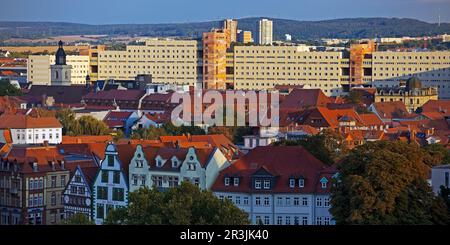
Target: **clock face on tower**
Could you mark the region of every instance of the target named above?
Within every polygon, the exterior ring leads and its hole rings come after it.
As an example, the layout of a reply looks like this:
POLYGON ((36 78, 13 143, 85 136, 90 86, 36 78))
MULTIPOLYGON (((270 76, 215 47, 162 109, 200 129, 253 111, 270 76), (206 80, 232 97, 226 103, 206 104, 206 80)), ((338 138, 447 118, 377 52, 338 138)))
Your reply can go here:
POLYGON ((91 203, 91 202, 90 198, 87 198, 85 202, 88 207, 91 203))
POLYGON ((69 196, 66 195, 64 198, 65 203, 69 203, 69 196))

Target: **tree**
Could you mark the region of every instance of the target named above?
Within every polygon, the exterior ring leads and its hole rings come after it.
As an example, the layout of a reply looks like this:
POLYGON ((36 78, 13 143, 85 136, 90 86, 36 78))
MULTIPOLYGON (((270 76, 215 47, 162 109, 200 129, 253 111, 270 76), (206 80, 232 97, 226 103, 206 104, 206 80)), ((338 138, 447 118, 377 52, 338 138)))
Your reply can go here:
POLYGON ((106 135, 110 133, 110 131, 107 125, 102 121, 98 120, 91 116, 82 116, 77 120, 80 126, 81 130, 80 134, 77 135, 106 135))
POLYGON ((64 221, 63 224, 68 225, 95 225, 95 223, 89 219, 90 218, 86 215, 81 213, 77 213, 72 216, 64 221))
POLYGON ((292 141, 285 141, 275 142, 274 145, 299 145, 303 147, 307 150, 318 159, 324 163, 329 165, 333 164, 343 157, 348 152, 348 148, 342 143, 343 139, 341 135, 336 132, 330 130, 326 130, 317 135, 308 136, 303 139, 292 141))
POLYGON ((182 182, 181 186, 171 188, 166 191, 161 192, 155 189, 142 188, 134 192, 130 193, 129 206, 111 211, 104 224, 115 224, 138 225, 148 224, 159 225, 245 225, 250 223, 246 213, 238 208, 230 201, 226 199, 223 201, 219 200, 211 191, 201 190, 196 186, 188 182, 182 182))
POLYGON ((154 140, 158 139, 161 136, 168 135, 164 128, 160 128, 152 126, 148 127, 150 128, 141 128, 133 131, 131 135, 131 138, 135 139, 154 140))
POLYGON ((205 135, 206 133, 203 129, 197 126, 185 126, 183 125, 178 127, 174 125, 170 122, 163 124, 162 128, 163 128, 168 135, 180 135, 184 134, 199 135, 205 135))
POLYGON ((1 79, 0 82, 0 96, 17 96, 22 94, 21 90, 13 85, 12 85, 8 79, 1 79))
POLYGON ((425 156, 425 162, 428 166, 432 167, 434 166, 441 165, 450 164, 450 151, 444 146, 440 144, 428 144, 430 145, 426 145, 422 148, 424 152, 425 156))
POLYGON ((351 90, 348 95, 344 97, 345 101, 350 104, 354 104, 356 105, 360 104, 362 100, 361 95, 362 94, 357 91, 353 90, 351 90))
POLYGON ((435 197, 426 181, 430 168, 425 162, 425 154, 418 146, 399 142, 380 141, 367 143, 352 150, 341 162, 338 166, 339 174, 332 189, 331 211, 338 224, 442 224, 448 221, 449 217, 442 200, 435 197))
POLYGON ((67 108, 56 111, 56 116, 58 120, 59 120, 63 127, 63 134, 66 135, 70 135, 74 128, 76 123, 75 114, 73 111, 67 108))

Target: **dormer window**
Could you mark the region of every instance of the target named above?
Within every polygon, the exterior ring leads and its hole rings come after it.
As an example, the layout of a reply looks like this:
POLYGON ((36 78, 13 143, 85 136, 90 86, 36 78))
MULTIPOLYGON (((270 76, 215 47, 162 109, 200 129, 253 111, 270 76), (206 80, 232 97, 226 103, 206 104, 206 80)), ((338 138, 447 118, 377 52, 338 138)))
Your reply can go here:
POLYGON ((159 158, 156 162, 156 166, 158 167, 162 167, 162 162, 159 158))
POLYGON ((299 180, 299 187, 302 188, 304 187, 304 180, 305 179, 301 178, 299 180))
POLYGON ((255 180, 255 189, 261 189, 261 180, 255 180))
POLYGON ((289 184, 290 188, 294 188, 295 186, 295 179, 293 178, 291 178, 289 184))
POLYGON ((225 186, 229 186, 230 184, 230 178, 229 177, 225 177, 224 184, 225 182, 225 186))
POLYGON ((174 157, 172 160, 172 168, 177 168, 179 164, 179 161, 174 157))
POLYGON ((233 180, 233 182, 234 186, 238 186, 239 184, 239 178, 235 177, 233 180))
POLYGON ((264 189, 270 189, 270 180, 264 180, 264 189))
POLYGON ((324 177, 320 180, 321 184, 321 186, 324 190, 325 189, 327 188, 327 184, 328 180, 324 177))

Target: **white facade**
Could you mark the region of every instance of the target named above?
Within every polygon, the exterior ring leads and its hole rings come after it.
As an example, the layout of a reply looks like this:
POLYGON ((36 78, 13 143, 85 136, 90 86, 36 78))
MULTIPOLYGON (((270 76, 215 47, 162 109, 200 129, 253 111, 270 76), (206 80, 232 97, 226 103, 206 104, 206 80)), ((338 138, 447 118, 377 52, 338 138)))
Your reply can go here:
POLYGON ((126 178, 126 176, 119 159, 117 150, 114 144, 111 143, 106 146, 105 157, 101 162, 101 167, 94 181, 92 190, 93 194, 93 219, 96 224, 102 224, 107 217, 108 212, 119 207, 126 207, 128 204, 128 184, 126 178))
POLYGON ((62 128, 61 127, 57 128, 37 128, 15 129, 10 129, 12 141, 13 144, 42 144, 46 141, 50 144, 60 144, 62 141, 62 128))
POLYGON ((75 214, 82 214, 86 215, 90 220, 91 218, 92 204, 90 187, 88 182, 80 167, 78 165, 74 174, 68 184, 63 194, 64 196, 64 214, 66 218, 69 218, 75 214))
MULTIPOLYGON (((51 73, 50 66, 55 64, 55 55, 31 55, 28 57, 27 68, 27 78, 28 82, 33 82, 34 85, 51 85, 51 73)), ((89 73, 89 65, 90 63, 89 56, 72 55, 68 55, 66 58, 67 65, 71 66, 70 80, 72 84, 85 84, 86 77, 89 73)))
MULTIPOLYGON (((156 153, 153 159, 146 159, 142 146, 138 144, 133 158, 130 164, 129 169, 130 191, 134 191, 145 186, 149 188, 155 187, 158 188, 166 188, 178 186, 183 181, 189 181, 203 189, 210 189, 221 170, 229 166, 229 162, 220 150, 216 148, 212 150, 208 157, 207 162, 202 165, 199 160, 195 148, 191 147, 187 150, 186 155, 181 159, 174 155, 167 159, 156 153), (154 167, 150 167, 149 161, 155 162, 154 167)), ((187 149, 179 149, 184 151, 187 149)))
POLYGON ((330 204, 330 195, 325 195, 280 193, 272 194, 241 193, 223 192, 215 192, 216 196, 222 200, 226 198, 233 202, 237 206, 248 214, 251 224, 278 225, 333 225, 336 223, 329 212, 330 204))
POLYGON ((261 19, 259 22, 259 44, 262 45, 271 45, 273 42, 273 23, 271 20, 265 19, 261 19))

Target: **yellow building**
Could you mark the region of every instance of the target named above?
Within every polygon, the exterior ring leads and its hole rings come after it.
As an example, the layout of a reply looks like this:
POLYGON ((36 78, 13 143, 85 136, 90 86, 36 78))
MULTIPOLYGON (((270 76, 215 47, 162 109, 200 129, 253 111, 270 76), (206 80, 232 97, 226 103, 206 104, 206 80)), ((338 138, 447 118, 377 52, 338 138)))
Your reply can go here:
POLYGON ((379 88, 375 94, 375 102, 385 102, 400 101, 404 103, 406 107, 410 112, 414 112, 418 107, 420 107, 430 100, 438 100, 438 94, 437 89, 433 87, 423 88, 420 80, 415 77, 410 77, 406 82, 406 86, 400 86, 392 88, 379 88))
POLYGON ((85 49, 81 50, 80 51, 80 55, 85 55, 89 56, 90 62, 90 68, 89 73, 90 71, 89 77, 90 75, 90 81, 93 82, 98 80, 98 56, 99 52, 107 50, 105 45, 97 45, 95 46, 91 46, 85 49))
POLYGON ((98 51, 98 80, 112 79, 133 80, 138 74, 151 74, 154 82, 158 83, 188 85, 195 86, 202 81, 201 71, 202 67, 201 56, 199 44, 196 40, 153 39, 149 39, 140 45, 128 45, 125 51, 116 51, 108 50, 98 51))
MULTIPOLYGON (((56 169, 58 170, 46 172, 46 182, 45 196, 46 216, 46 225, 57 224, 61 224, 64 219, 64 206, 63 193, 65 188, 69 181, 70 175, 69 170, 65 169, 56 169)), ((58 163, 53 162, 49 164, 56 164, 61 165, 58 163)))
MULTIPOLYGON (((28 57, 27 68, 27 78, 29 82, 33 82, 34 85, 51 85, 51 75, 50 66, 55 64, 55 55, 31 55, 28 57)), ((90 64, 89 56, 77 55, 69 55, 66 57, 67 65, 72 66, 71 71, 71 76, 70 80, 72 85, 80 85, 85 84, 86 80, 86 76, 89 74, 90 64)))
POLYGON ((238 38, 239 40, 238 41, 244 44, 252 43, 253 41, 252 36, 252 32, 250 31, 241 31, 239 34, 239 38, 238 38))
POLYGON ((223 28, 228 34, 228 42, 230 43, 237 42, 237 30, 238 22, 237 20, 229 19, 225 19, 223 23, 223 28))

